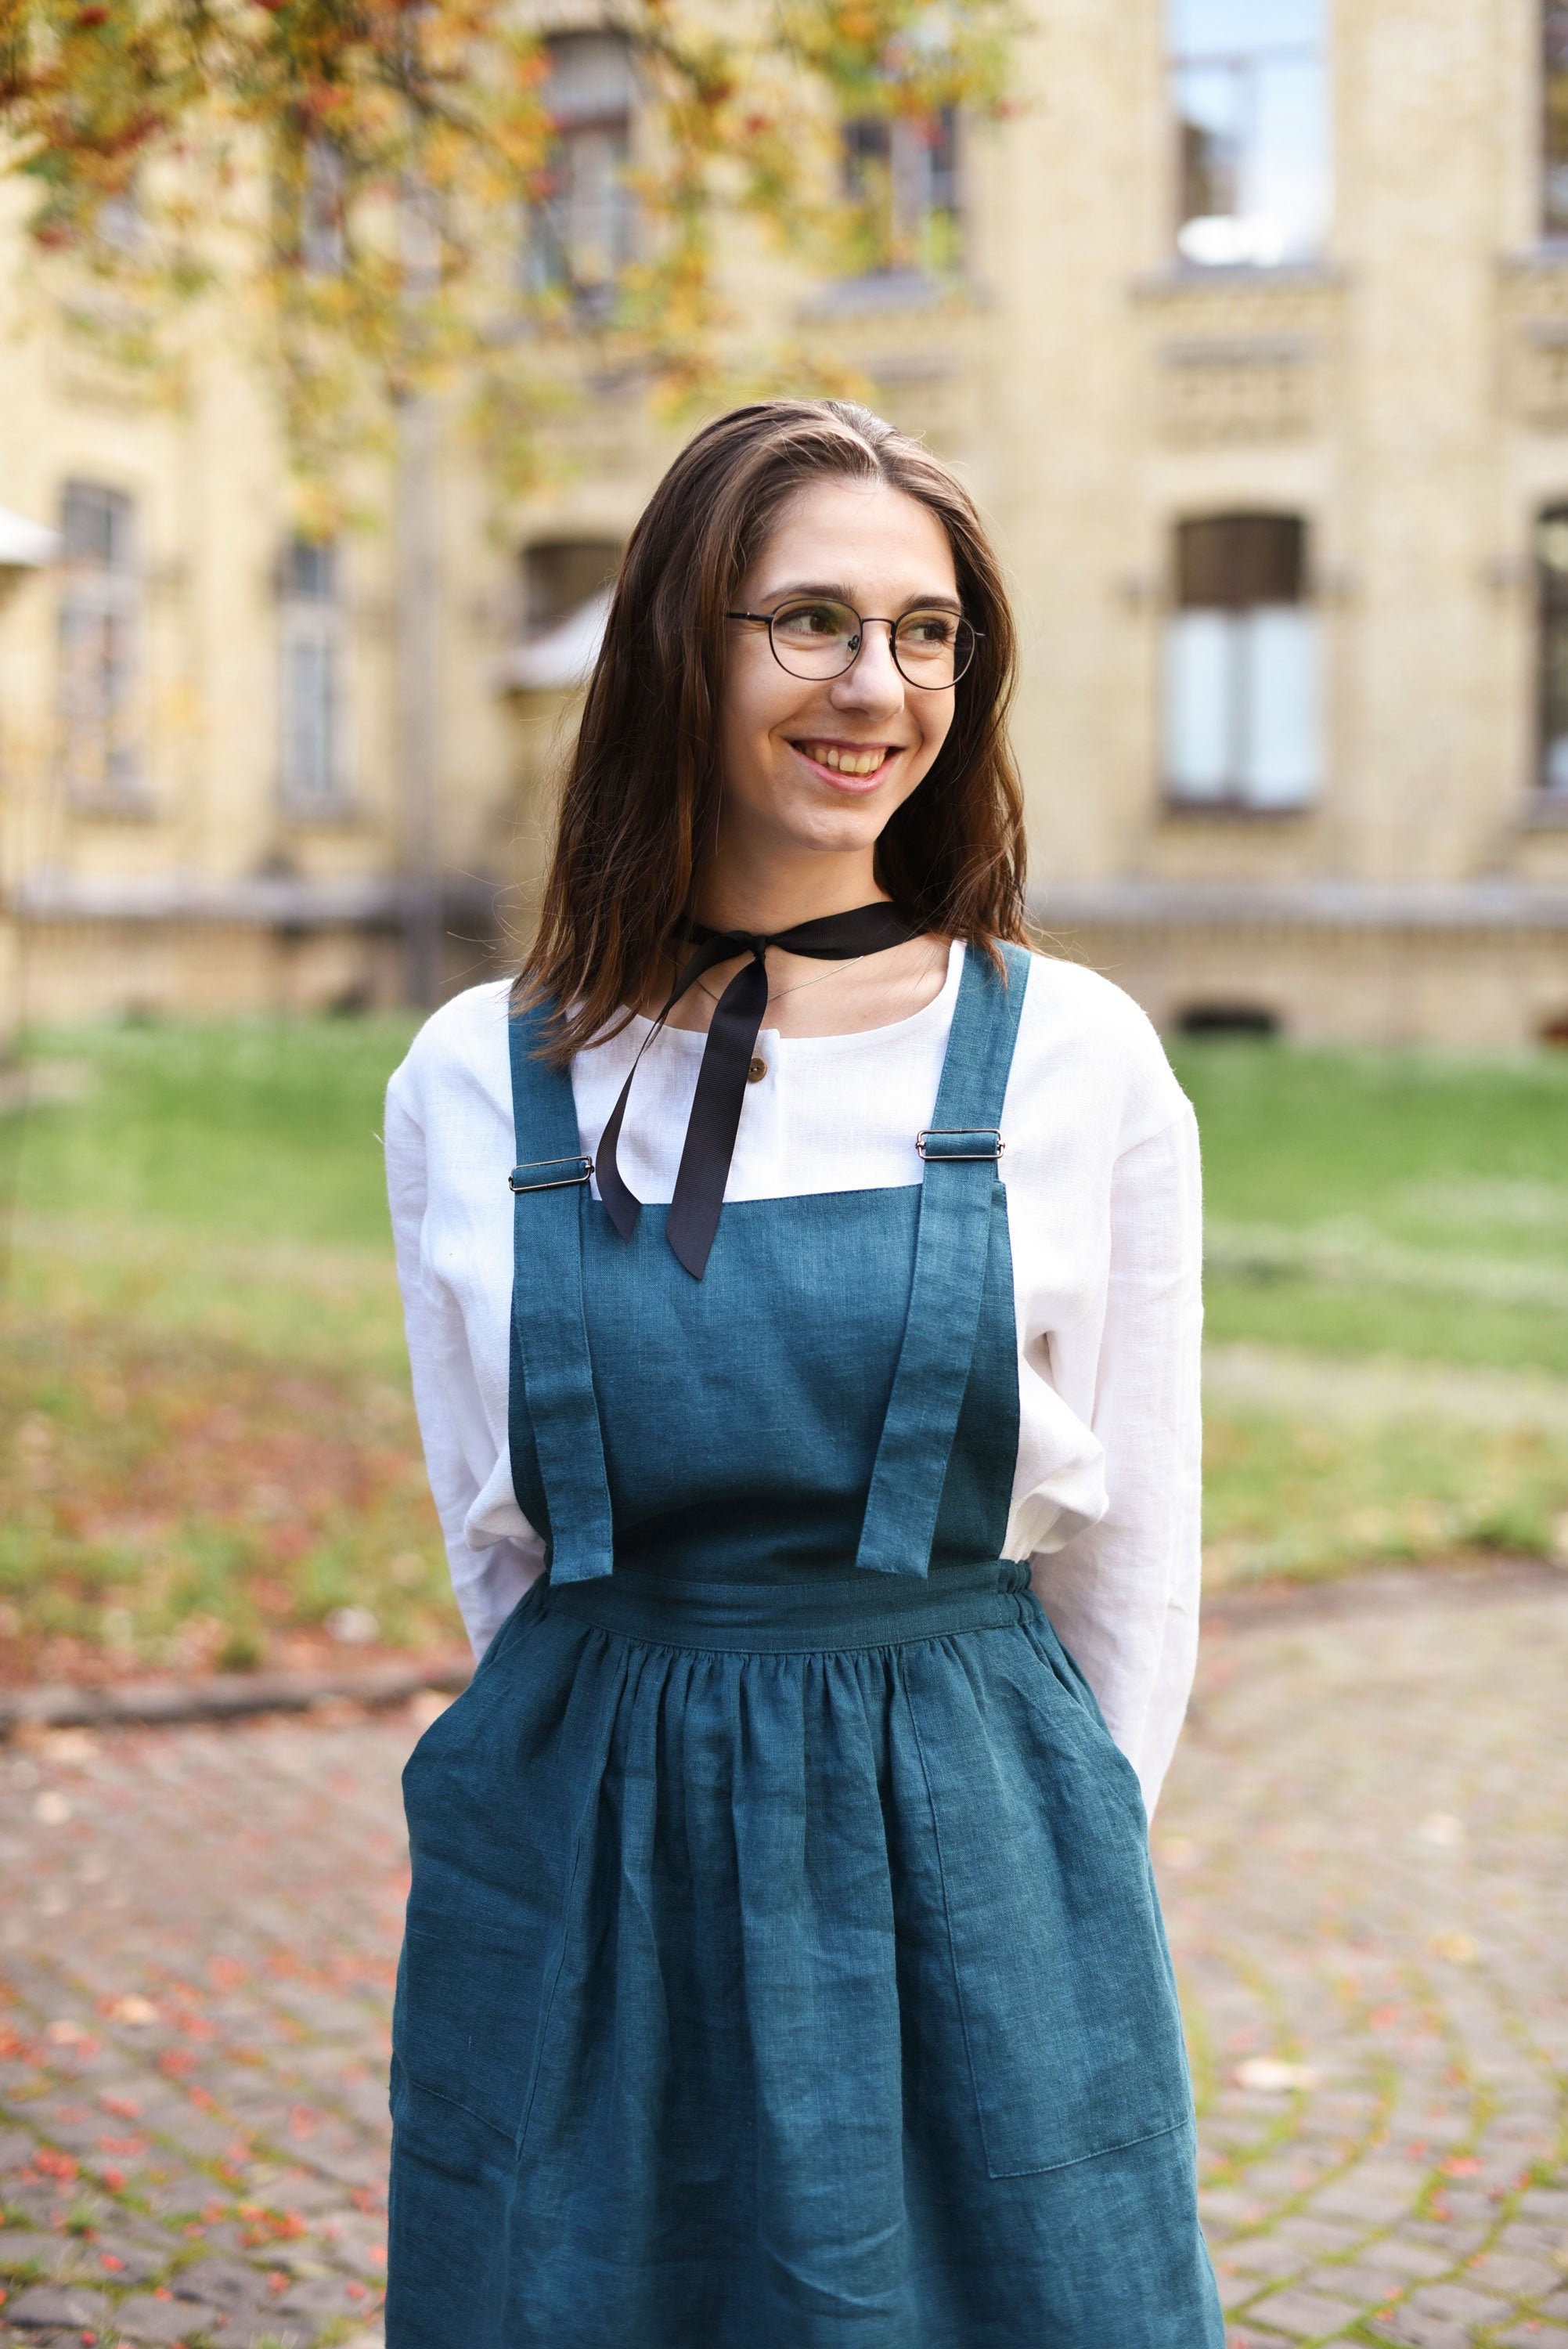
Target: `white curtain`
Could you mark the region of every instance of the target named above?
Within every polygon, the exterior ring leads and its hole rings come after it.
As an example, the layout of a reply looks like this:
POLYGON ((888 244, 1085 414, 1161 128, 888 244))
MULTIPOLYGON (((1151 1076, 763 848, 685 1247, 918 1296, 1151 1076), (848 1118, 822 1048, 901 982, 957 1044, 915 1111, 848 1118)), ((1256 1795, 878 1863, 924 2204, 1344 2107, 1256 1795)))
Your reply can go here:
POLYGON ((1198 609, 1178 612, 1166 626, 1162 758, 1166 786, 1173 797, 1198 802, 1229 799, 1261 807, 1295 807, 1312 799, 1322 773, 1320 636, 1315 613, 1299 605, 1282 605, 1241 611, 1198 609))

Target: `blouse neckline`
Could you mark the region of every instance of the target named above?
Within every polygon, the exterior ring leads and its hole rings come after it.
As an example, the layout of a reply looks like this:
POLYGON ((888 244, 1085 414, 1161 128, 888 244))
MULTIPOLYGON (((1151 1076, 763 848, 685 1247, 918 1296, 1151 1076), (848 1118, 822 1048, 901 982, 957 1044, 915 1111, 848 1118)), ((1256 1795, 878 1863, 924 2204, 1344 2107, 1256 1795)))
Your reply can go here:
MULTIPOLYGON (((759 1032, 759 1041, 765 1037, 774 1051, 787 1056, 818 1058, 848 1057, 858 1050, 881 1048, 891 1040, 915 1040, 929 1028, 944 1030, 950 1025, 962 973, 965 947, 961 939, 950 942, 947 973, 938 994, 919 1010, 900 1020, 857 1030, 801 1037, 781 1035, 778 1030, 765 1025, 759 1032)), ((707 1041, 707 1031, 666 1027, 660 1033, 682 1051, 700 1057, 707 1041)), ((645 1014, 634 1014, 631 1023, 613 1040, 634 1040, 637 1050, 655 1023, 645 1014)))

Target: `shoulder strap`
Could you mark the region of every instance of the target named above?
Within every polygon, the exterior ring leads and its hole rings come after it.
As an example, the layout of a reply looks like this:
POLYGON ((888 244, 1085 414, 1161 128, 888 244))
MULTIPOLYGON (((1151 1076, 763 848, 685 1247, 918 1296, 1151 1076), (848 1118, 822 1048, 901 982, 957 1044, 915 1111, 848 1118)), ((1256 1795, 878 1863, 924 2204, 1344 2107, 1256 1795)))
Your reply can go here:
POLYGON ((1000 1121, 1029 970, 1026 950, 1004 944, 1000 974, 985 957, 967 947, 933 1124, 919 1139, 924 1167, 912 1291, 904 1335, 873 1472, 856 1565, 871 1570, 922 1577, 927 1575, 944 1483, 970 1372, 985 1284, 993 1200, 999 1187, 1000 1121))
POLYGON ((509 1034, 517 1160, 509 1180, 514 1195, 514 1272, 512 1288, 509 1433, 514 1486, 521 1491, 521 1446, 531 1431, 547 1506, 550 1574, 557 1583, 606 1577, 613 1571, 613 1526, 601 1426, 593 1384, 583 1297, 583 1216, 592 1162, 583 1155, 570 1072, 537 1057, 549 1007, 537 1006, 510 1019, 509 1034))

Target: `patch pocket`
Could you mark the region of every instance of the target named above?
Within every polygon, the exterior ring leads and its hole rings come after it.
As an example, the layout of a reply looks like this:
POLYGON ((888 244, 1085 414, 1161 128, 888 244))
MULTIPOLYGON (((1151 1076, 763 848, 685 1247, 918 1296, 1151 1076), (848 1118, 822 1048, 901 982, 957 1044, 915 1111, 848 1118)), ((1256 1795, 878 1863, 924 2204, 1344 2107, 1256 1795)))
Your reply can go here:
POLYGON ((1099 1720, 1060 1680, 1022 1628, 905 1649, 903 1675, 929 1802, 944 1897, 954 1989, 988 2174, 996 2178, 1060 2168, 1171 2130, 1191 2121, 1191 2095, 1175 1987, 1150 1863, 1146 1823, 1136 1777, 1099 1720))
POLYGON ((535 1973, 518 1951, 474 1940, 457 1924, 447 1931, 409 1924, 399 1965, 393 2025, 395 2121, 398 2082, 464 2112, 514 2147, 519 2139, 535 2064, 541 2002, 535 1973))

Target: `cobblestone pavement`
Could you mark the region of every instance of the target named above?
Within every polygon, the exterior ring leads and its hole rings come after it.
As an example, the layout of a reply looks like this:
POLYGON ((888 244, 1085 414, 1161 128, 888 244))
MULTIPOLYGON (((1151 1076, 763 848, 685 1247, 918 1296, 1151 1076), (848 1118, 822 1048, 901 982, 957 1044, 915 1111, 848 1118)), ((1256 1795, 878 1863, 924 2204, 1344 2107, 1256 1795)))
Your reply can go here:
MULTIPOLYGON (((1302 1608, 1216 1614, 1207 1633, 1198 1702, 1154 1836, 1194 2047, 1207 2216, 1235 2349, 1336 2344, 1568 2349, 1568 1576, 1377 1586, 1302 1608)), ((418 1713, 356 1720, 341 1710, 322 1719, 196 1730, 56 1732, 0 1762, 0 2344, 372 2349, 383 2264, 387 2023, 405 1878, 397 1785, 418 1713)))

